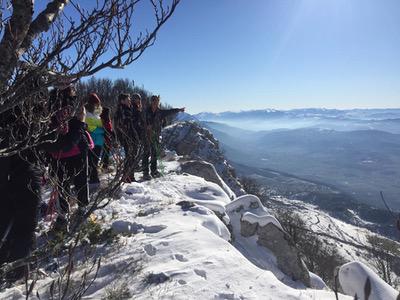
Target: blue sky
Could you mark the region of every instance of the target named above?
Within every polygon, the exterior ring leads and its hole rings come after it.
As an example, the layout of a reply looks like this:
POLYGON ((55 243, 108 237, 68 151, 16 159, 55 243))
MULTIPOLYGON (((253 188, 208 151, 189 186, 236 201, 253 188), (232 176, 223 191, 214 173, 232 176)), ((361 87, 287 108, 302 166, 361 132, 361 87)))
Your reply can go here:
POLYGON ((162 96, 162 100, 176 106, 186 106, 189 112, 239 110, 263 108, 287 109, 305 107, 347 108, 400 107, 400 1, 396 0, 182 0, 175 14, 160 32, 156 44, 145 53, 139 61, 123 70, 105 70, 97 76, 116 78, 130 78, 147 89, 162 96))

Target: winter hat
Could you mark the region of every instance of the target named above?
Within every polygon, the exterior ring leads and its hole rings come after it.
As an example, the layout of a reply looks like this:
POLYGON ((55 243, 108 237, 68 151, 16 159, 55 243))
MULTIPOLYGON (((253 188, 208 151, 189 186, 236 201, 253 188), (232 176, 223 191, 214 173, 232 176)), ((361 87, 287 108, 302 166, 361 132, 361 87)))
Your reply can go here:
POLYGON ((101 104, 101 100, 100 99, 96 93, 90 93, 89 95, 88 104, 95 105, 99 105, 101 104))
POLYGON ((141 100, 141 95, 137 93, 133 93, 135 94, 132 94, 132 99, 133 101, 137 100, 141 100))
POLYGON ((160 101, 160 95, 155 95, 151 96, 151 102, 158 101, 160 101))
POLYGON ((118 97, 118 101, 120 102, 130 97, 130 95, 126 93, 121 93, 118 97))

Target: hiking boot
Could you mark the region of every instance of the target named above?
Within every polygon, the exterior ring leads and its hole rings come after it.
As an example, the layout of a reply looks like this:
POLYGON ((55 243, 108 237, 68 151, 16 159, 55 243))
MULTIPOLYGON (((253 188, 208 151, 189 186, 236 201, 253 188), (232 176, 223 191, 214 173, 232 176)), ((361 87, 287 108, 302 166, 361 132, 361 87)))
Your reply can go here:
POLYGON ((86 208, 82 207, 78 207, 78 208, 71 218, 71 227, 72 231, 75 231, 85 220, 85 218, 86 208))
POLYGON ((25 278, 29 273, 29 264, 25 264, 25 265, 15 268, 5 274, 4 278, 0 278, 0 288, 11 288, 11 287, 16 285, 16 282, 20 280, 25 278), (4 279, 3 287, 1 284, 4 279))
POLYGON ((64 217, 58 216, 55 222, 52 230, 56 232, 68 232, 69 228, 68 227, 68 220, 64 217))
POLYGON ((128 177, 130 176, 128 176, 121 181, 124 183, 129 183, 136 182, 136 179, 132 176, 128 177))
POLYGON ((161 173, 157 171, 153 172, 152 171, 151 176, 154 178, 161 177, 161 173))
POLYGON ((145 175, 144 173, 142 178, 144 181, 148 181, 152 179, 151 177, 147 172, 145 175))
POLYGON ((131 180, 129 178, 125 178, 121 181, 124 183, 131 183, 131 180))

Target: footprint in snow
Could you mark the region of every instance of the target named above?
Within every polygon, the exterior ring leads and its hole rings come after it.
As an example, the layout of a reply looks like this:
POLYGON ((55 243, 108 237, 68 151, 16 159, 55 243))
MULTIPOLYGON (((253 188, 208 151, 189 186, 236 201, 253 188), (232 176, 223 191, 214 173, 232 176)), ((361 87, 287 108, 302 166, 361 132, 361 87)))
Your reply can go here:
POLYGON ((165 241, 163 241, 160 243, 162 246, 166 246, 165 247, 169 245, 169 242, 165 241))
POLYGON ((205 279, 205 280, 207 279, 207 275, 206 271, 198 269, 194 269, 195 274, 205 279))
POLYGON ((167 226, 163 225, 154 225, 152 226, 144 226, 144 233, 157 233, 167 228, 167 226))
POLYGON ((235 297, 235 294, 231 293, 217 293, 219 294, 215 295, 215 299, 233 300, 240 299, 242 298, 240 297, 241 298, 235 297))
POLYGON ((175 254, 174 257, 175 259, 181 262, 186 262, 189 260, 186 258, 181 254, 175 254))
POLYGON ((148 244, 144 246, 144 251, 145 251, 147 255, 152 256, 154 256, 156 254, 157 250, 153 245, 149 244, 148 244))
POLYGON ((188 283, 184 280, 180 279, 179 281, 178 279, 178 283, 181 285, 184 285, 188 283))

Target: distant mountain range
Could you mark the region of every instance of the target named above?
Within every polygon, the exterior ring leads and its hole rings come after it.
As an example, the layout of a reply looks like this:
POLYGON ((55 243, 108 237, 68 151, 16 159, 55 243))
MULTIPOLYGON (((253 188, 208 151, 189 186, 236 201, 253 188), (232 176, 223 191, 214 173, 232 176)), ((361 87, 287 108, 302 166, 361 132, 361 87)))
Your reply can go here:
POLYGON ((350 110, 322 109, 310 108, 312 109, 277 110, 271 109, 234 112, 211 113, 207 112, 197 114, 189 117, 194 120, 218 122, 226 124, 234 127, 256 131, 283 129, 316 128, 321 129, 330 129, 340 131, 369 130, 377 130, 400 134, 400 109, 354 109, 350 110))
MULTIPOLYGON (((237 164, 251 168, 259 168, 272 170, 333 187, 352 197, 362 203, 382 208, 379 191, 383 191, 393 209, 400 210, 400 201, 397 197, 400 193, 400 109, 356 109, 346 110, 315 108, 305 109, 281 110, 270 109, 215 113, 204 112, 194 115, 180 114, 180 120, 197 121, 209 129, 220 142, 228 159, 237 164)), ((309 192, 307 186, 303 192, 309 192)), ((248 175, 255 174, 250 171, 248 175)))
POLYGON ((287 117, 288 118, 325 118, 344 119, 349 120, 353 119, 360 120, 377 120, 400 119, 400 109, 359 109, 341 110, 335 109, 313 108, 308 108, 304 109, 282 110, 269 109, 253 110, 236 112, 228 111, 219 113, 203 112, 192 116, 202 121, 215 121, 227 119, 230 120, 253 120, 255 119, 262 120, 287 117))
POLYGON ((380 130, 366 130, 340 131, 329 129, 308 128, 288 129, 265 131, 253 131, 232 127, 222 123, 214 122, 202 122, 203 126, 209 128, 221 143, 227 157, 233 162, 251 167, 266 168, 294 175, 309 180, 318 181, 335 187, 351 195, 361 202, 377 206, 382 206, 379 196, 379 191, 384 191, 390 200, 393 208, 400 209, 400 202, 398 198, 400 191, 400 135, 380 130))

